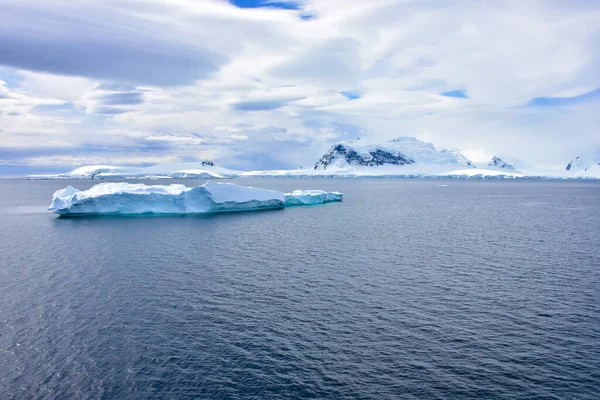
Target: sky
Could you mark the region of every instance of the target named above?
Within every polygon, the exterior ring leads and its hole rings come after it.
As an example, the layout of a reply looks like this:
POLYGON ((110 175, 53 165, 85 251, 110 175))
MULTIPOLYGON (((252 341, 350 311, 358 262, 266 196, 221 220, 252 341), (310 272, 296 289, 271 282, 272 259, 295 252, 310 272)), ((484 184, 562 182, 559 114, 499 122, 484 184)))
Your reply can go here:
POLYGON ((437 148, 458 148, 475 163, 486 163, 494 154, 520 167, 563 168, 574 156, 600 147, 600 0, 499 0, 495 1, 397 0, 344 1, 336 0, 263 2, 259 0, 79 0, 0 0, 0 172, 59 171, 90 164, 143 165, 179 161, 213 160, 220 166, 245 170, 312 166, 334 142, 358 137, 379 142, 405 135, 434 143, 437 148))

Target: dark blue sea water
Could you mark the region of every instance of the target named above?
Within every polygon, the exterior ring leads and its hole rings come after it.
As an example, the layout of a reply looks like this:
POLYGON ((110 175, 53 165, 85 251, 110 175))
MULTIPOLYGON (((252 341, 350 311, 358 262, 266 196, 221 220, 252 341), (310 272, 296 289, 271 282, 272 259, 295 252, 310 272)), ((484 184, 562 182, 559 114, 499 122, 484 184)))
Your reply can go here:
MULTIPOLYGON (((259 179, 236 181, 243 184, 283 190, 312 188, 343 191, 344 203, 257 212, 205 216, 58 218, 45 210, 53 192, 72 181, 0 181, 0 399, 97 399, 295 399, 600 399, 600 182, 521 182, 367 179, 259 179)), ((97 182, 77 181, 74 185, 82 190, 97 182)), ((187 180, 187 186, 203 183, 187 180)))

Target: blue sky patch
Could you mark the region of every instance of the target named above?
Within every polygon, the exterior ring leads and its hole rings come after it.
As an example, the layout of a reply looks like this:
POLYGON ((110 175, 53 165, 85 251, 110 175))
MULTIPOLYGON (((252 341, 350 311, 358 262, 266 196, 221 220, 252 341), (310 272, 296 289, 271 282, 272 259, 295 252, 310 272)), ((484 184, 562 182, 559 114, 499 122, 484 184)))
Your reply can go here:
POLYGON ((12 72, 8 69, 2 68, 0 68, 0 80, 4 81, 6 83, 6 87, 11 88, 15 88, 19 86, 19 83, 24 79, 19 75, 17 74, 12 72))
POLYGON ((342 92, 338 92, 350 100, 354 100, 358 99, 362 97, 359 93, 350 91, 340 91, 342 92))
POLYGON ((257 0, 230 0, 230 3, 240 8, 259 8, 264 7, 277 8, 289 10, 296 10, 300 9, 300 4, 296 1, 279 1, 257 0))
POLYGON ((463 90, 455 90, 453 91, 449 91, 440 93, 440 95, 448 97, 461 98, 468 98, 465 91, 463 90))
POLYGON ((527 106, 538 107, 547 107, 566 106, 579 104, 584 103, 589 101, 600 100, 600 89, 595 90, 581 95, 569 97, 539 97, 531 99, 527 105, 527 106))

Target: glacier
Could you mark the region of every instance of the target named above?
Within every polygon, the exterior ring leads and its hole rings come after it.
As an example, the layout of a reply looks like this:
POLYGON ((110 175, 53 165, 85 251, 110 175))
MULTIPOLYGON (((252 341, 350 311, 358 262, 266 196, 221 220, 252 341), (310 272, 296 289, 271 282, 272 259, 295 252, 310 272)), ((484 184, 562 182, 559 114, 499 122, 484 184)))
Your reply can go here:
POLYGON ((150 185, 123 183, 100 183, 87 190, 82 191, 70 186, 55 192, 49 210, 57 214, 65 216, 90 215, 171 214, 211 213, 282 208, 286 206, 323 204, 328 202, 343 201, 343 194, 338 192, 328 192, 320 190, 297 190, 290 193, 284 193, 279 191, 247 187, 231 183, 218 183, 209 181, 201 186, 190 188, 180 184, 166 185, 150 185))

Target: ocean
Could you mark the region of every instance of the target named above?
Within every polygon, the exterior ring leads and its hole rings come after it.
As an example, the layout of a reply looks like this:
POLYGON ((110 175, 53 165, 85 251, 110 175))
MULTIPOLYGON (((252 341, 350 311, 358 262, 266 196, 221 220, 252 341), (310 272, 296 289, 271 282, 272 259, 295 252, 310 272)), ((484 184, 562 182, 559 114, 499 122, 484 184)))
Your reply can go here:
MULTIPOLYGON (((99 181, 56 181, 0 180, 0 399, 192 399, 600 399, 600 181, 492 181, 377 179, 232 179, 243 185, 279 190, 316 189, 343 191, 345 202, 265 211, 205 215, 60 218, 46 210, 54 191, 69 184, 84 190, 99 181)), ((136 183, 199 185, 205 180, 150 180, 136 183)))

